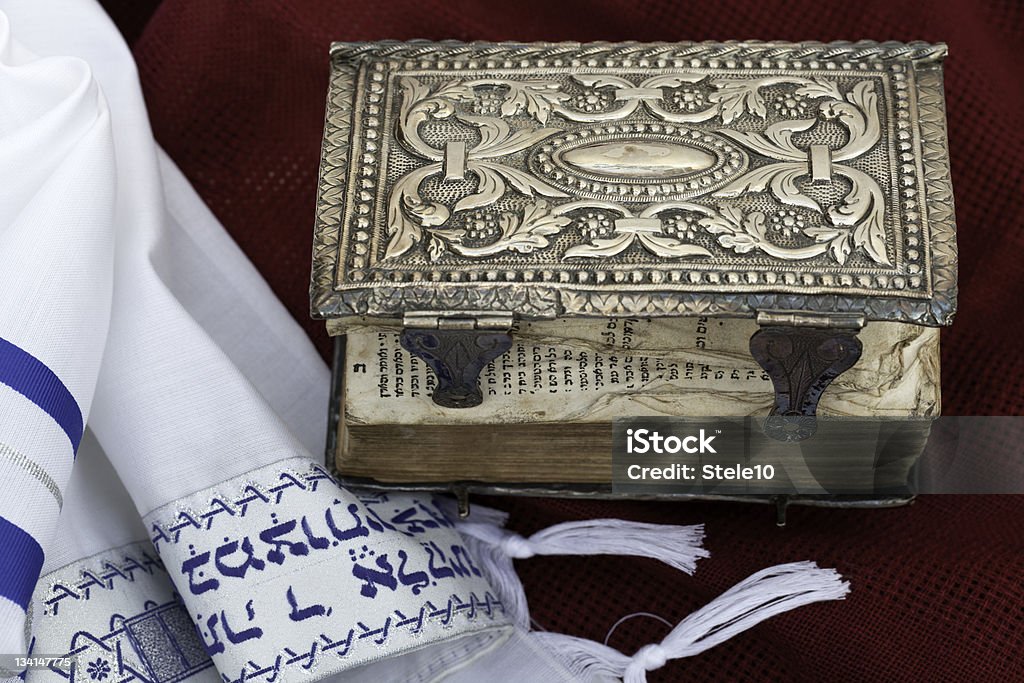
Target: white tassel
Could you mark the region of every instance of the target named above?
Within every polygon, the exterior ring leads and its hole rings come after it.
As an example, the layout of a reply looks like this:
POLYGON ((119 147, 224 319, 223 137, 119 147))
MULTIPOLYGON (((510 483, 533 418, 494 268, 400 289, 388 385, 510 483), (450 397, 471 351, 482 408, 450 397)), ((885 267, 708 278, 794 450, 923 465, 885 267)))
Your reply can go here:
POLYGON ((710 555, 702 546, 704 532, 703 525, 684 526, 652 524, 612 519, 595 519, 561 523, 542 530, 527 538, 494 525, 469 521, 456 523, 456 527, 464 536, 468 535, 501 549, 504 554, 515 559, 523 559, 539 555, 612 555, 645 557, 659 560, 688 574, 695 572, 697 560, 710 555))
POLYGON ((849 586, 834 569, 822 569, 812 562, 798 562, 772 567, 755 573, 679 623, 661 643, 647 645, 641 648, 631 657, 599 643, 569 636, 547 633, 530 634, 547 646, 569 666, 571 671, 584 680, 600 675, 622 677, 625 683, 645 683, 646 672, 660 668, 669 660, 696 655, 715 646, 773 616, 813 602, 843 599, 849 591, 849 586))
POLYGON ((654 558, 689 574, 694 572, 697 560, 709 556, 702 546, 703 525, 688 526, 662 525, 604 519, 562 523, 540 531, 527 538, 493 524, 475 520, 475 510, 469 521, 456 521, 456 529, 462 534, 470 550, 479 561, 492 587, 503 603, 507 615, 524 630, 531 630, 526 597, 513 565, 513 559, 523 559, 538 555, 629 555, 654 558))

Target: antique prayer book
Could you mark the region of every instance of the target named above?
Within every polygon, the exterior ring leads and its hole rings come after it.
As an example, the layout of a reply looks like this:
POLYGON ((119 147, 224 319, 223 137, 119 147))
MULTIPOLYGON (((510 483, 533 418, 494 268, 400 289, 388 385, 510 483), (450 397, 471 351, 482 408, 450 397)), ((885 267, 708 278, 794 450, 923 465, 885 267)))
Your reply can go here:
MULTIPOLYGON (((509 352, 483 369, 480 382, 485 400, 476 407, 453 411, 426 400, 437 381, 426 364, 400 346, 397 331, 381 327, 355 327, 348 330, 338 414, 339 423, 334 466, 346 475, 386 482, 440 482, 462 480, 511 483, 610 482, 613 418, 632 416, 723 416, 768 415, 774 396, 771 380, 750 356, 747 345, 756 324, 749 320, 699 318, 676 319, 620 318, 601 320, 522 323, 515 331, 515 342, 509 352)), ((940 409, 938 330, 896 323, 874 323, 860 333, 864 348, 860 362, 833 382, 818 408, 822 415, 854 417, 936 417, 940 409)))
POLYGON ((388 42, 334 44, 314 239, 310 308, 339 339, 328 463, 352 480, 444 489, 457 482, 533 485, 530 491, 581 493, 609 480, 609 425, 616 416, 760 416, 767 436, 780 443, 804 442, 818 432, 818 416, 917 418, 939 414, 937 327, 951 323, 956 309, 956 240, 946 141, 942 70, 946 47, 922 43, 445 43, 388 42))

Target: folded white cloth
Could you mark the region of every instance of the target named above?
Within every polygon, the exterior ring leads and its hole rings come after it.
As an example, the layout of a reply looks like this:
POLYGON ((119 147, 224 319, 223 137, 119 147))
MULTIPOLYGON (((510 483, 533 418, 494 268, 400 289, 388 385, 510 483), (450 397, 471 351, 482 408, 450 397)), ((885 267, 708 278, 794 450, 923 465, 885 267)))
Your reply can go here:
MULTIPOLYGON (((75 652, 80 666, 101 678, 146 669, 158 680, 207 675, 212 660, 228 680, 270 678, 295 670, 320 677, 400 654, 406 670, 427 681, 506 639, 512 627, 448 521, 426 499, 403 495, 361 500, 338 487, 309 456, 325 434, 328 373, 303 334, 167 159, 162 159, 152 139, 130 54, 108 20, 92 2, 5 6, 21 40, 38 56, 11 46, 12 80, 23 86, 10 109, 21 116, 5 128, 24 155, 4 171, 29 168, 11 202, 4 232, 23 267, 6 269, 23 310, 36 312, 2 328, 9 347, 31 364, 23 383, 11 373, 3 385, 61 429, 66 463, 59 477, 31 444, 15 442, 26 431, 19 415, 6 422, 15 445, 34 456, 33 489, 15 484, 4 521, 35 545, 29 554, 12 547, 19 591, 6 607, 32 613, 27 632, 13 617, 4 631, 9 652, 25 651, 24 633, 35 652, 75 652), (57 497, 63 494, 86 416, 92 433, 130 495, 160 555, 144 537, 124 545, 138 525, 117 532, 95 527, 53 552, 57 497), (23 521, 42 506, 21 494, 26 489, 54 498, 46 524, 23 521), (76 288, 66 311, 45 309, 70 284, 76 288), (56 560, 28 604, 45 551, 56 560), (52 157, 53 171, 32 159, 45 151, 52 157), (425 648, 444 643, 444 657, 425 648), (54 353, 33 342, 50 339, 54 353), (51 53, 81 56, 57 61, 51 53), (50 140, 53 130, 68 138, 50 140), (68 178, 54 186, 59 171, 68 178)), ((80 505, 94 506, 84 482, 80 505)))
POLYGON ((0 477, 6 494, 0 497, 0 624, 16 626, 0 630, 0 652, 21 652, 24 613, 43 562, 44 550, 53 542, 60 505, 89 412, 100 366, 110 313, 114 235, 111 229, 116 196, 110 113, 85 61, 76 57, 57 56, 40 58, 12 39, 8 18, 0 14, 0 251, 4 265, 0 270, 0 477))

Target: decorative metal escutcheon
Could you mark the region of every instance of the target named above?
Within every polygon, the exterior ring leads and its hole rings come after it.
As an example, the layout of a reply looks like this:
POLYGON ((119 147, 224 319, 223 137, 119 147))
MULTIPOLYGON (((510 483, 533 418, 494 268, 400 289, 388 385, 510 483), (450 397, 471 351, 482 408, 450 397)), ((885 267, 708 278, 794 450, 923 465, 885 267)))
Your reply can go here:
POLYGON ((511 347, 512 337, 506 332, 467 330, 450 330, 405 328, 400 337, 401 345, 411 353, 423 359, 435 374, 438 382, 432 396, 434 402, 446 408, 469 408, 482 404, 483 396, 479 384, 479 374, 487 364, 504 353, 511 347))
POLYGON ((861 356, 862 344, 855 334, 857 330, 780 326, 762 328, 751 337, 750 346, 751 354, 771 378, 775 391, 775 402, 771 413, 765 422, 765 431, 770 437, 782 441, 803 441, 816 432, 816 411, 821 395, 833 380, 854 365, 861 356))

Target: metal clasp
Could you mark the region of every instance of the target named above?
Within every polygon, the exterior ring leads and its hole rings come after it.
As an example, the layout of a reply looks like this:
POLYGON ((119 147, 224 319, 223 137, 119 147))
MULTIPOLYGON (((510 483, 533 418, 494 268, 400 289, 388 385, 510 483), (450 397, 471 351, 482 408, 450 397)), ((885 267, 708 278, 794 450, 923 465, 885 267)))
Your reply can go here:
POLYGON ((764 425, 765 433, 779 441, 801 441, 813 435, 817 429, 816 410, 822 394, 832 381, 855 364, 862 354, 862 344, 856 335, 865 323, 865 315, 856 313, 813 314, 802 311, 759 311, 756 318, 761 327, 750 339, 750 350, 753 357, 771 378, 775 392, 774 406, 764 425))
POLYGON ((438 382, 432 396, 435 403, 447 408, 467 408, 481 405, 483 398, 478 376, 485 366, 511 348, 512 338, 509 332, 513 322, 513 314, 504 312, 449 312, 425 311, 405 313, 403 320, 404 328, 400 340, 403 347, 426 362, 436 375, 438 382))

